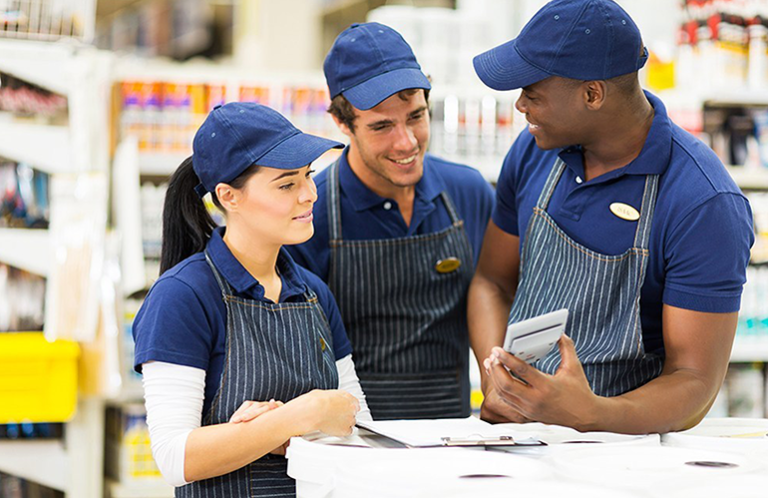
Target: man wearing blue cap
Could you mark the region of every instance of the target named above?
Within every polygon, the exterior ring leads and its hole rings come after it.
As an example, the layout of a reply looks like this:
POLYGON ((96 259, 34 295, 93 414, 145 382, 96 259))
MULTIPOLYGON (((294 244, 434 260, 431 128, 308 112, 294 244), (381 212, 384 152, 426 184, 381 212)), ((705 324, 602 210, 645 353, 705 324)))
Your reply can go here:
POLYGON ((684 429, 698 423, 712 405, 727 368, 753 235, 750 206, 712 150, 670 121, 662 101, 640 88, 637 72, 648 59, 639 30, 624 10, 611 0, 555 0, 542 7, 515 39, 474 58, 476 72, 485 84, 497 90, 523 89, 516 105, 530 123, 507 154, 498 182, 497 201, 469 295, 469 318, 474 350, 485 368, 483 418, 493 421, 536 421, 570 426, 582 430, 603 430, 627 433, 665 432, 684 429), (506 325, 561 308, 570 310, 569 324, 557 348, 532 367, 500 349, 506 325))
POLYGON ((350 142, 338 162, 317 176, 318 196, 315 212, 315 236, 308 242, 291 250, 295 259, 325 280, 335 295, 353 347, 356 367, 374 419, 461 417, 469 415, 468 342, 466 311, 467 291, 493 205, 492 189, 476 170, 426 154, 430 136, 428 102, 430 84, 401 34, 379 23, 354 24, 338 36, 325 61, 324 69, 332 100, 329 112, 350 142))

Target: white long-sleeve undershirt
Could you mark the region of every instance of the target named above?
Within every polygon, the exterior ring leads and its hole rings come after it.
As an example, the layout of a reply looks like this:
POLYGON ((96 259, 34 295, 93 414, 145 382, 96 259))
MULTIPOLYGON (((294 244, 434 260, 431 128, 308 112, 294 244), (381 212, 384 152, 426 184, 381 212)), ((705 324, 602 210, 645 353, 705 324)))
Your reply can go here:
MULTIPOLYGON (((187 484, 184 473, 184 465, 186 442, 190 433, 201 426, 205 387, 206 370, 163 362, 149 362, 142 365, 147 417, 153 456, 165 480, 173 486, 181 486, 187 484)), ((359 400, 361 408, 357 415, 357 420, 371 420, 371 415, 356 373, 352 355, 348 355, 336 362, 339 378, 339 389, 354 395, 359 400)))

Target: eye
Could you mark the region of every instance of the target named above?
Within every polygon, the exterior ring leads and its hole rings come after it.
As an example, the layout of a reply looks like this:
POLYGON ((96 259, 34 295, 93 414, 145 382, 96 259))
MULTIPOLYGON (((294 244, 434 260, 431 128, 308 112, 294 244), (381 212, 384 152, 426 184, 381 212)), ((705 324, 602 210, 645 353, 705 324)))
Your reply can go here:
POLYGON ((416 121, 414 120, 419 120, 423 118, 424 116, 424 112, 419 112, 419 113, 412 115, 410 119, 416 121))
POLYGON ((306 176, 308 178, 312 177, 312 176, 315 172, 315 170, 313 169, 311 169, 307 171, 306 176))
POLYGON ((290 190, 295 186, 295 183, 291 182, 290 183, 284 184, 279 186, 278 188, 281 190, 289 191, 290 190))

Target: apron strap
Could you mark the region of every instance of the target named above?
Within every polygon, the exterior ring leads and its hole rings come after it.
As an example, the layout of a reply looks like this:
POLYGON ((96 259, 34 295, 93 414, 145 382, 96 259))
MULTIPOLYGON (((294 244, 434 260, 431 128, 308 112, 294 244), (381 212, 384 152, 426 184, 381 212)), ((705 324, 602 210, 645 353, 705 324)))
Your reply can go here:
POLYGON ((327 202, 329 226, 329 240, 332 244, 335 241, 341 240, 342 236, 340 195, 339 174, 339 159, 329 166, 329 172, 327 184, 327 202))
POLYGON ((453 225, 457 224, 460 220, 458 214, 454 205, 446 191, 442 191, 440 195, 447 210, 450 218, 453 225))
POLYGON ((212 270, 214 276, 222 292, 223 297, 234 294, 230 286, 222 276, 216 267, 213 263, 207 248, 205 251, 205 258, 208 264, 212 270))
POLYGON ((647 175, 641 207, 641 216, 637 227, 633 246, 637 248, 648 249, 651 228, 657 197, 659 175, 647 175))
POLYGON ((564 161, 558 157, 553 166, 537 201, 537 207, 544 211, 546 211, 556 186, 566 166, 564 161))

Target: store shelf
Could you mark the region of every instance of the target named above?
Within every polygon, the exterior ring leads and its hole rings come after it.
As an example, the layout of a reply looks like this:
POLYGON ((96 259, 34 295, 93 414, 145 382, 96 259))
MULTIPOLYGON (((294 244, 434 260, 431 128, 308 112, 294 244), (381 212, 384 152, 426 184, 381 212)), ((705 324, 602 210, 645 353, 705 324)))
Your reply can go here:
POLYGON ((746 337, 737 335, 732 350, 730 362, 768 362, 768 337, 764 336, 750 337, 746 337))
POLYGON ((23 123, 4 119, 0 124, 0 156, 16 161, 28 163, 35 168, 50 173, 57 173, 71 171, 71 151, 69 131, 66 127, 23 123))
POLYGON ((141 175, 160 176, 170 176, 178 167, 190 154, 184 153, 145 153, 139 153, 139 170, 141 175))
POLYGON ((716 106, 768 106, 768 90, 752 90, 748 89, 736 90, 730 89, 728 90, 714 92, 703 97, 702 100, 705 105, 716 106))
POLYGON ((121 483, 114 481, 107 482, 107 491, 106 496, 109 498, 172 498, 174 495, 174 488, 168 484, 159 483, 151 485, 145 484, 136 484, 132 485, 121 483))
POLYGON ((0 262, 7 264, 38 275, 44 276, 48 275, 50 256, 50 238, 48 230, 36 229, 22 229, 0 228, 0 262))
POLYGON ((3 39, 0 49, 0 71, 8 73, 14 76, 58 94, 65 95, 69 93, 72 83, 72 61, 78 45, 70 43, 54 43, 19 40, 3 39))
POLYGON ((67 491, 70 482, 69 461, 63 442, 57 440, 49 441, 27 440, 25 441, 0 441, 0 471, 26 479, 60 491, 67 491))
POLYGON ((768 190, 768 168, 759 168, 737 167, 731 166, 727 168, 729 173, 740 188, 750 190, 768 190))

